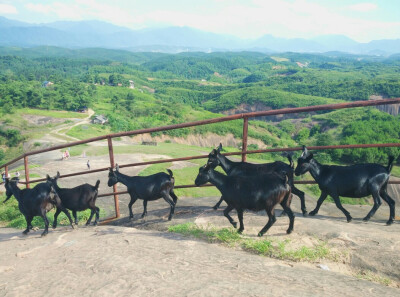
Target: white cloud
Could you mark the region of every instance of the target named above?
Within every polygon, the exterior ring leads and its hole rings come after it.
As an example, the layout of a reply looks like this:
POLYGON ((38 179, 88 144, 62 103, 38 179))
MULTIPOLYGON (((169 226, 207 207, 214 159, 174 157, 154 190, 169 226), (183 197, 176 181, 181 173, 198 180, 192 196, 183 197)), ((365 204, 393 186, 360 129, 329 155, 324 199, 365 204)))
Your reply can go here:
POLYGON ((304 0, 296 0, 292 1, 282 0, 267 1, 263 0, 254 0, 244 4, 234 3, 225 5, 217 9, 204 12, 200 10, 194 11, 156 10, 141 17, 150 23, 157 23, 181 26, 188 26, 207 31, 236 35, 245 38, 256 38, 266 34, 270 34, 281 37, 294 38, 294 37, 309 38, 317 36, 330 34, 347 36, 361 42, 366 42, 372 39, 400 38, 400 22, 375 21, 368 19, 364 19, 343 15, 340 10, 335 10, 317 3, 304 0))
POLYGON ((359 3, 357 4, 356 4, 349 6, 350 10, 361 12, 367 12, 372 11, 377 9, 378 7, 376 4, 372 3, 359 3))
POLYGON ((12 5, 6 4, 0 4, 0 14, 17 14, 18 12, 16 7, 12 5))
POLYGON ((51 12, 52 10, 52 9, 49 5, 37 4, 29 3, 25 5, 25 8, 31 11, 40 13, 47 14, 51 12))
POLYGON ((187 26, 206 31, 234 35, 244 38, 256 38, 266 34, 270 34, 281 37, 294 38, 294 37, 307 38, 328 34, 345 35, 358 41, 365 42, 373 39, 400 38, 400 22, 362 18, 360 14, 345 14, 351 11, 371 11, 378 8, 376 4, 366 2, 350 6, 343 5, 334 7, 324 5, 315 1, 299 0, 205 0, 204 4, 180 5, 181 1, 170 1, 168 6, 161 0, 158 6, 138 0, 116 0, 112 1, 100 0, 55 0, 46 4, 33 4, 33 1, 25 6, 28 10, 48 15, 54 15, 60 19, 71 20, 98 19, 134 29, 158 26, 187 26))

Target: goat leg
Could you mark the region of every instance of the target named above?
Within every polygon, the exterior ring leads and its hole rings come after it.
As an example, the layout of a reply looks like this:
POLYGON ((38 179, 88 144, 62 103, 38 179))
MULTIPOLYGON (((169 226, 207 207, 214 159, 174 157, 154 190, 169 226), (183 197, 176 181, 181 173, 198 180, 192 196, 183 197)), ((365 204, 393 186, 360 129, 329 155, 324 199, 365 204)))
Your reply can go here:
POLYGON ((175 205, 176 205, 178 198, 174 192, 172 188, 169 193, 172 198, 175 205))
POLYGON ((130 219, 133 219, 134 215, 133 217, 132 207, 135 202, 136 202, 137 198, 138 197, 136 197, 131 194, 129 195, 131 195, 131 199, 128 205, 128 207, 130 215, 130 219))
POLYGON ((293 231, 294 223, 294 219, 295 217, 291 209, 290 210, 290 206, 288 206, 285 198, 285 200, 281 202, 281 206, 283 207, 285 211, 288 215, 290 221, 289 226, 289 228, 287 230, 287 234, 289 234, 293 231))
POLYGON ((374 204, 372 208, 369 213, 368 213, 366 217, 363 218, 363 221, 369 221, 370 218, 374 215, 376 211, 380 206, 382 202, 381 203, 381 199, 377 191, 372 192, 372 193, 374 204))
POLYGON ((393 222, 395 218, 395 201, 387 194, 386 189, 382 189, 380 192, 380 195, 385 202, 389 205, 390 211, 390 215, 389 219, 386 224, 389 225, 391 225, 393 222))
POLYGON ((92 221, 93 216, 95 213, 95 209, 91 209, 91 213, 88 220, 87 219, 86 226, 90 225, 91 219, 92 221))
POLYGON ((223 212, 224 215, 229 221, 233 226, 235 228, 237 228, 237 224, 232 218, 229 214, 234 208, 233 206, 232 208, 232 206, 228 204, 228 205, 223 212))
POLYGON ((52 227, 54 230, 57 226, 57 222, 58 216, 60 214, 61 210, 61 209, 57 207, 56 211, 54 215, 54 218, 52 227))
POLYGON ((221 204, 224 200, 222 196, 221 196, 220 200, 213 206, 213 209, 216 210, 220 207, 221 204))
POLYGON ((338 209, 340 209, 344 214, 346 216, 347 222, 351 222, 352 220, 352 218, 350 214, 342 205, 340 201, 340 200, 339 196, 335 195, 333 195, 332 198, 333 198, 336 205, 338 209))
POLYGON ((46 209, 42 210, 42 217, 44 221, 45 225, 45 227, 44 231, 41 235, 42 237, 47 235, 48 233, 49 222, 47 217, 46 214, 46 210, 44 210, 46 209))
POLYGON ((269 218, 268 222, 267 223, 258 234, 259 237, 263 236, 276 221, 275 213, 274 212, 274 208, 267 207, 266 210, 267 214, 269 218))
POLYGON ((61 208, 61 209, 65 214, 69 220, 71 226, 74 230, 74 225, 70 214, 68 210, 64 207, 61 208))
POLYGON ((27 227, 23 232, 22 231, 23 235, 27 235, 27 234, 30 230, 31 228, 32 230, 32 225, 31 223, 33 218, 31 217, 29 217, 25 216, 25 218, 27 225, 27 227))
POLYGON ((238 233, 242 234, 240 233, 242 233, 244 229, 243 218, 243 210, 237 210, 238 217, 240 226, 238 230, 238 233))
MULTIPOLYGON (((301 207, 302 213, 304 217, 307 216, 308 213, 305 204, 305 193, 297 188, 293 185, 291 187, 292 193, 299 197, 301 202, 301 207)), ((290 207, 290 204, 289 205, 290 207)))
POLYGON ((321 192, 320 198, 318 199, 317 204, 314 210, 309 213, 312 216, 316 215, 318 212, 320 208, 320 207, 324 201, 327 197, 328 194, 325 192, 321 192))
POLYGON ((99 208, 97 207, 95 207, 96 211, 96 216, 95 220, 94 225, 97 225, 99 221, 99 208))
POLYGON ((78 221, 77 212, 76 210, 72 210, 72 212, 74 217, 75 225, 77 226, 78 225, 78 221))
POLYGON ((174 213, 175 205, 175 204, 170 196, 166 193, 162 196, 166 202, 170 205, 170 213, 168 217, 168 220, 171 220, 174 213))
POLYGON ((143 212, 141 216, 142 220, 147 214, 147 201, 145 198, 143 201, 143 208, 144 208, 143 212))

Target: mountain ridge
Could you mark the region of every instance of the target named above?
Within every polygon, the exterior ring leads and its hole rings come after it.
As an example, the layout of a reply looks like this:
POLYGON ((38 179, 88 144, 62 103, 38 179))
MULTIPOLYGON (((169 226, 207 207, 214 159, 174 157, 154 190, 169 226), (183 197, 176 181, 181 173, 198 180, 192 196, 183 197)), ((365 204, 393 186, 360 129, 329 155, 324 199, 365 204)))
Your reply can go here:
POLYGON ((243 39, 233 36, 208 32, 188 27, 149 28, 138 30, 134 30, 98 20, 82 21, 59 21, 50 23, 32 24, 9 19, 0 16, 0 46, 18 46, 22 47, 53 46, 71 48, 78 48, 97 47, 117 49, 127 49, 131 51, 139 51, 144 48, 156 52, 164 52, 173 53, 185 51, 201 51, 205 52, 218 51, 235 51, 252 50, 262 52, 302 52, 319 53, 333 51, 337 51, 355 54, 388 55, 400 53, 400 39, 391 39, 373 40, 367 43, 359 43, 344 35, 324 35, 309 39, 299 38, 282 38, 267 34, 255 39, 243 39))

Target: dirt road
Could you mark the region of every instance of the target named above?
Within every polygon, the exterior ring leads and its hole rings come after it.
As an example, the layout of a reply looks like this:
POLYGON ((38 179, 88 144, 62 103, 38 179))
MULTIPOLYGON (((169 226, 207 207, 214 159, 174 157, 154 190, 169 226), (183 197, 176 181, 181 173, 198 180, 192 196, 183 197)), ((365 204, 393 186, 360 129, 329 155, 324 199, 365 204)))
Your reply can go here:
POLYGON ((0 229, 0 258, 2 259, 0 267, 0 295, 5 296, 84 296, 339 296, 399 296, 400 290, 330 271, 324 271, 314 267, 301 266, 254 255, 222 246, 189 239, 174 234, 115 226, 102 226, 98 227, 83 228, 73 231, 65 227, 50 233, 46 238, 39 238, 39 232, 22 238, 19 230, 0 229))
MULTIPOLYGON (((346 206, 356 220, 349 224, 331 202, 322 206, 320 216, 304 218, 298 213, 298 201, 294 201, 293 207, 296 212, 295 230, 290 236, 285 233, 288 223, 288 217, 280 217, 264 238, 279 241, 288 240, 291 247, 311 246, 319 239, 324 240, 332 251, 343 253, 344 257, 337 261, 324 260, 312 263, 273 259, 217 244, 212 244, 164 231, 169 225, 187 222, 193 222, 200 226, 228 227, 228 222, 221 212, 209 209, 218 197, 180 199, 173 220, 167 221, 168 208, 164 201, 151 202, 148 206, 148 216, 145 220, 137 219, 142 210, 141 202, 134 206, 135 220, 131 222, 126 217, 126 197, 121 197, 122 218, 107 226, 93 227, 81 227, 75 231, 66 226, 51 231, 47 237, 40 238, 40 230, 23 237, 20 230, 0 228, 0 296, 75 296, 79 294, 90 296, 277 296, 399 296, 400 289, 356 278, 356 271, 372 271, 384 278, 390 278, 395 286, 400 277, 399 267, 400 259, 400 224, 384 226, 389 210, 383 206, 369 223, 365 223, 358 219, 367 213, 369 207, 346 206), (319 268, 320 263, 330 270, 319 268)), ((266 215, 262 213, 245 213, 245 237, 256 239, 257 231, 266 223, 266 215)))

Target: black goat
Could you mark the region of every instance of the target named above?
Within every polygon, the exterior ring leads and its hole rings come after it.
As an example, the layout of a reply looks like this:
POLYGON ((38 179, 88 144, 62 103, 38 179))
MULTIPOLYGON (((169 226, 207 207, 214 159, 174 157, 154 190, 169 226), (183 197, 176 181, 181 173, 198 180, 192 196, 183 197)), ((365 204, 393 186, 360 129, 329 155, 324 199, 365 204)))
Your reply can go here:
MULTIPOLYGON (((99 218, 99 208, 95 205, 98 193, 98 189, 100 182, 98 179, 95 186, 86 183, 73 188, 60 188, 57 183, 58 178, 60 177, 60 173, 58 171, 56 176, 52 178, 47 174, 47 180, 56 190, 62 202, 63 206, 72 211, 75 220, 75 224, 78 225, 77 211, 83 211, 87 209, 91 210, 90 216, 85 225, 89 225, 92 219, 94 214, 97 214, 93 225, 97 225, 99 218)), ((53 228, 56 228, 57 224, 57 219, 62 209, 57 207, 57 209, 54 215, 53 228)))
MULTIPOLYGON (((209 156, 208 163, 213 169, 219 165, 220 165, 225 172, 230 176, 259 176, 260 174, 273 173, 275 172, 279 174, 280 173, 285 172, 288 177, 288 183, 291 188, 291 192, 299 197, 301 201, 301 209, 304 217, 307 215, 307 212, 305 204, 305 196, 304 192, 295 187, 293 181, 293 173, 294 175, 293 163, 291 155, 287 155, 290 165, 280 161, 276 161, 271 163, 259 164, 255 164, 244 162, 235 162, 230 160, 219 152, 222 150, 222 145, 221 143, 217 149, 213 149, 209 156)), ((220 200, 214 207, 214 210, 218 208, 223 200, 222 196, 220 200)))
POLYGON ((313 216, 317 214, 321 205, 329 194, 334 200, 336 205, 345 215, 349 223, 352 219, 350 213, 343 207, 340 201, 339 196, 354 198, 361 198, 372 194, 374 202, 372 209, 363 220, 368 221, 375 213, 381 204, 381 198, 388 203, 390 210, 390 216, 387 225, 393 224, 395 216, 395 202, 387 193, 387 185, 390 175, 391 170, 393 165, 394 157, 390 155, 387 167, 377 164, 359 164, 348 166, 338 166, 322 165, 313 158, 313 154, 309 152, 305 146, 303 146, 303 152, 298 160, 298 164, 295 170, 296 176, 309 172, 318 184, 321 191, 321 195, 314 210, 309 213, 313 216))
POLYGON ((139 199, 143 200, 143 204, 144 210, 141 216, 142 219, 147 213, 147 202, 156 200, 162 198, 170 205, 170 212, 168 220, 171 220, 174 213, 175 206, 178 199, 173 190, 174 186, 174 179, 172 171, 168 169, 169 174, 162 172, 147 176, 135 176, 133 177, 125 175, 119 172, 119 168, 117 163, 116 168, 116 172, 109 168, 109 175, 108 186, 110 187, 120 182, 126 186, 131 198, 130 202, 128 206, 131 220, 133 218, 132 205, 139 199))
POLYGON ((199 168, 199 173, 194 183, 199 186, 209 182, 216 186, 221 193, 224 200, 228 205, 224 212, 224 216, 228 218, 229 222, 236 228, 237 224, 229 215, 230 210, 236 209, 240 225, 238 232, 240 233, 244 230, 243 219, 243 214, 244 210, 251 210, 255 211, 266 210, 269 219, 267 223, 257 235, 262 236, 276 221, 274 209, 279 202, 288 215, 290 220, 289 227, 287 231, 288 234, 292 232, 294 224, 294 215, 290 208, 291 190, 288 182, 288 178, 285 172, 283 172, 284 176, 277 173, 269 173, 251 177, 237 176, 227 176, 214 170, 209 164, 199 168))
POLYGON ((27 227, 23 234, 27 234, 32 227, 32 221, 35 216, 41 216, 45 223, 45 229, 41 236, 48 234, 48 230, 49 222, 45 214, 55 206, 66 214, 70 222, 72 228, 74 228, 71 217, 67 209, 63 205, 53 186, 48 183, 43 183, 39 184, 32 189, 21 190, 17 185, 17 180, 13 179, 10 181, 6 180, 7 186, 16 198, 18 202, 19 209, 24 216, 27 224, 27 227))

